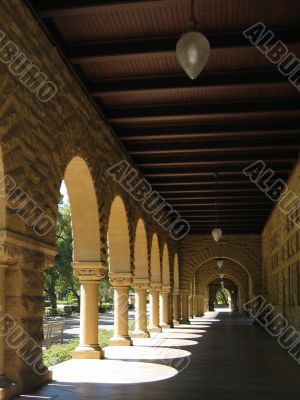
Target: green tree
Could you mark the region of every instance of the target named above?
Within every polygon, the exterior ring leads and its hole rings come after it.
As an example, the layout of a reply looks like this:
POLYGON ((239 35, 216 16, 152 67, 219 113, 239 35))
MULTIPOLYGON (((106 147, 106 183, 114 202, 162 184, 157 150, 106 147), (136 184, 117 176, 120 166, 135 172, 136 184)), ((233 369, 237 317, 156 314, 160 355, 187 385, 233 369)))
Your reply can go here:
POLYGON ((55 266, 48 268, 45 272, 45 281, 44 288, 49 297, 51 303, 51 307, 55 309, 57 308, 57 293, 71 293, 76 299, 79 306, 80 302, 80 298, 78 294, 79 288, 80 287, 78 279, 73 274, 73 270, 71 266, 73 249, 72 242, 73 242, 72 235, 71 218, 70 205, 63 205, 61 200, 59 207, 57 219, 56 236, 56 244, 58 252, 55 261, 55 266))

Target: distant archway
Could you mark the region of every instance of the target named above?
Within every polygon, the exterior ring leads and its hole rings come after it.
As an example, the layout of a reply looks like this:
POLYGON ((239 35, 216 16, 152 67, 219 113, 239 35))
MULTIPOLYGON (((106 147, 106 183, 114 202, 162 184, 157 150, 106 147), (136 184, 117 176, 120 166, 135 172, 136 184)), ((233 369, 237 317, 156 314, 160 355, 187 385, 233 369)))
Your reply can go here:
POLYGON ((134 275, 136 279, 149 279, 148 251, 147 244, 147 239, 145 225, 142 219, 139 219, 136 230, 134 250, 135 258, 134 262, 135 266, 134 275))
POLYGON ((129 230, 125 207, 123 201, 119 195, 114 200, 111 206, 109 218, 108 228, 109 260, 109 269, 111 273, 131 273, 130 250, 130 243, 129 230))
POLYGON ((65 172, 64 179, 68 194, 71 211, 73 239, 73 259, 75 262, 100 261, 100 231, 98 209, 97 200, 93 182, 90 172, 86 163, 81 157, 74 157, 68 165, 65 172))

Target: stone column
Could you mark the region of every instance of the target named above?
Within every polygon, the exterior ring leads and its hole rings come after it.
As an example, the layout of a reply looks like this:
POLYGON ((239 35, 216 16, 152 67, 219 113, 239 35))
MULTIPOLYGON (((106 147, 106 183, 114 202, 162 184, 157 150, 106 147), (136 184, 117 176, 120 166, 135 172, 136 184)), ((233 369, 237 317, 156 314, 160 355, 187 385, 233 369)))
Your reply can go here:
POLYGON ((189 295, 188 302, 189 300, 189 314, 190 318, 193 318, 194 314, 193 296, 194 295, 189 295))
POLYGON ((165 328, 169 329, 170 328, 169 319, 169 299, 170 287, 163 287, 161 292, 160 293, 160 324, 161 328, 165 328))
POLYGON ((3 334, 0 337, 0 399, 4 399, 9 398, 15 393, 14 383, 5 376, 5 346, 6 348, 5 338, 6 326, 5 322, 6 320, 5 316, 7 315, 6 304, 6 290, 7 286, 6 277, 6 271, 9 266, 18 262, 20 254, 18 249, 9 245, 1 244, 0 247, 0 330, 3 334))
POLYGON ((100 280, 105 276, 105 268, 101 263, 85 262, 74 262, 72 265, 74 270, 74 274, 78 277, 81 285, 80 290, 80 344, 72 354, 73 359, 99 359, 104 358, 104 353, 99 345, 98 332, 99 299, 99 286, 100 280))
POLYGON ((150 282, 146 279, 134 279, 135 297, 135 329, 133 333, 132 331, 131 338, 149 338, 150 335, 147 329, 147 290, 149 287, 150 282))
POLYGON ((202 317, 204 314, 204 296, 198 294, 197 297, 197 312, 196 316, 198 317, 202 317))
POLYGON ((189 317, 189 299, 190 291, 188 290, 186 291, 181 291, 182 312, 182 315, 181 324, 190 324, 189 317))
POLYGON ((154 285, 152 284, 150 290, 149 288, 150 302, 150 325, 149 332, 161 332, 162 330, 159 324, 159 292, 162 286, 158 285, 154 285))
POLYGON ((174 324, 179 324, 180 319, 179 316, 179 290, 174 290, 173 297, 173 310, 174 324))
POLYGON ((114 289, 114 334, 113 338, 109 342, 109 346, 132 346, 132 341, 129 335, 128 328, 128 310, 129 290, 131 285, 132 279, 131 273, 110 273, 109 275, 110 281, 114 289))

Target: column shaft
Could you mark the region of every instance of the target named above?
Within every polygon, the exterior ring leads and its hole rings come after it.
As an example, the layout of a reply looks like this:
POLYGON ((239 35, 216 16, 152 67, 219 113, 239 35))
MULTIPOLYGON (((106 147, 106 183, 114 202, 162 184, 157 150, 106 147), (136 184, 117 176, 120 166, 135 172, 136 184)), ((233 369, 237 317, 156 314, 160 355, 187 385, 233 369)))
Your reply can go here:
POLYGON ((129 336, 128 331, 128 307, 129 287, 125 286, 120 287, 114 287, 114 334, 113 338, 109 342, 110 346, 129 346, 133 344, 129 336))
POLYGON ((178 294, 174 294, 173 297, 173 312, 174 322, 177 323, 179 322, 179 315, 178 300, 178 296, 179 298, 178 294))
POLYGON ((104 354, 98 343, 98 315, 99 293, 99 282, 91 281, 81 281, 80 294, 81 294, 80 301, 80 343, 79 345, 73 354, 73 358, 103 358, 104 354))
POLYGON ((135 331, 131 334, 131 338, 132 337, 146 338, 150 336, 148 331, 147 330, 147 294, 146 290, 142 290, 136 289, 135 294, 135 331))
POLYGON ((183 324, 187 324, 191 323, 189 321, 189 294, 187 293, 182 293, 181 297, 182 301, 182 316, 181 323, 183 324))
POLYGON ((204 296, 202 295, 197 295, 197 317, 202 317, 204 314, 204 296))
MULTIPOLYGON (((2 265, 0 265, 0 321, 0 332, 4 332, 5 328, 5 321, 1 320, 2 318, 5 314, 5 308, 6 310, 5 303, 5 267, 2 265)), ((0 377, 4 376, 5 370, 4 372, 5 358, 5 336, 0 335, 0 377)))
POLYGON ((160 326, 163 328, 170 328, 169 321, 169 294, 164 292, 161 292, 160 295, 160 326))
POLYGON ((150 290, 152 291, 149 291, 150 299, 150 327, 149 331, 152 332, 161 332, 161 328, 159 325, 159 292, 154 290, 150 290))

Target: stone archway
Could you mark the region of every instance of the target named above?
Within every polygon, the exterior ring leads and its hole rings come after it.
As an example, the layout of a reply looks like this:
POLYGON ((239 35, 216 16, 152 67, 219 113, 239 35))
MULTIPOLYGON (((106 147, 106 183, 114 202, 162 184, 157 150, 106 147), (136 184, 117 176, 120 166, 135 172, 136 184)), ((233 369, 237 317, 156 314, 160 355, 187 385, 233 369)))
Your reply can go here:
POLYGON ((221 250, 215 245, 208 246, 199 248, 199 251, 195 251, 189 255, 184 255, 182 261, 183 265, 181 273, 180 286, 182 290, 187 290, 193 275, 207 260, 214 259, 220 257, 229 259, 239 264, 247 273, 249 277, 252 290, 254 295, 259 294, 261 290, 262 278, 261 269, 255 257, 246 250, 226 242, 222 244, 221 250))
POLYGON ((114 335, 109 344, 113 346, 117 345, 126 346, 133 345, 128 333, 128 303, 129 291, 132 281, 130 250, 130 242, 129 229, 126 211, 124 203, 121 197, 117 196, 112 203, 109 216, 108 229, 109 265, 109 275, 110 281, 114 289, 114 335))
POLYGON ((135 331, 131 335, 131 337, 136 337, 141 338, 150 336, 147 327, 147 289, 149 288, 150 280, 149 260, 148 253, 147 236, 144 221, 140 217, 136 228, 134 248, 134 279, 133 284, 135 291, 135 331))
POLYGON ((98 343, 98 315, 99 293, 99 283, 105 272, 105 266, 100 263, 100 229, 98 209, 96 194, 92 178, 88 167, 85 161, 80 157, 74 157, 69 163, 65 171, 64 180, 68 194, 70 204, 71 212, 73 243, 73 266, 75 275, 80 279, 80 344, 73 354, 73 358, 103 358, 103 353, 98 343))
POLYGON ((150 295, 150 332, 161 332, 161 328, 159 324, 159 293, 162 287, 162 279, 160 263, 160 254, 158 238, 155 232, 152 237, 151 250, 151 261, 150 268, 151 274, 151 281, 149 293, 150 295))
POLYGON ((171 287, 170 284, 170 263, 168 247, 166 243, 163 248, 162 265, 162 289, 160 293, 160 326, 165 328, 169 328, 171 324, 169 322, 169 299, 171 287))

